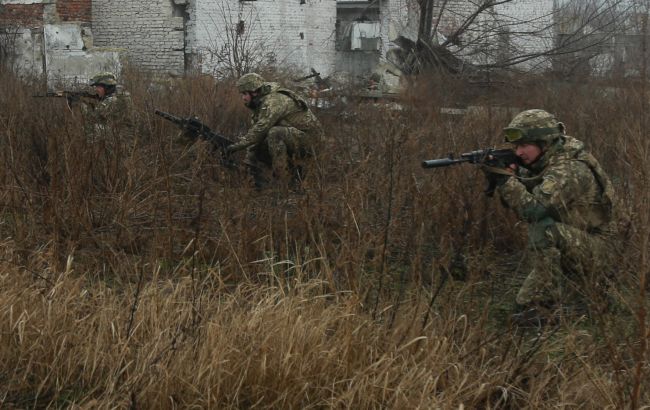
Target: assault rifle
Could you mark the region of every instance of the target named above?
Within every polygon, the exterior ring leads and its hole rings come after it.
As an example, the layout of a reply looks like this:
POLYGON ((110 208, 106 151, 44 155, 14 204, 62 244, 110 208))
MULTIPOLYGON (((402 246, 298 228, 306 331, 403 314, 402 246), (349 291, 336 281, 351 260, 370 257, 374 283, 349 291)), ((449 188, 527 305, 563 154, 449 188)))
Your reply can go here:
POLYGON ((206 125, 199 121, 199 119, 195 117, 182 118, 159 110, 154 110, 155 114, 160 116, 169 121, 175 124, 182 129, 186 131, 194 138, 201 138, 209 142, 215 148, 221 150, 234 143, 234 142, 222 135, 213 131, 206 125))
MULTIPOLYGON (((522 165, 521 159, 517 156, 513 150, 509 149, 487 149, 483 150, 477 150, 466 153, 462 153, 459 158, 455 158, 451 152, 447 158, 428 160, 422 162, 422 168, 434 168, 445 167, 461 163, 468 163, 486 166, 496 171, 507 168, 511 164, 522 165)), ((495 178, 488 178, 489 184, 485 192, 490 197, 493 193, 497 185, 495 178)), ((504 176, 506 171, 504 169, 504 176)), ((499 172, 494 173, 499 174, 499 172)))
POLYGON ((318 82, 323 80, 320 79, 320 73, 315 70, 314 68, 311 68, 311 74, 298 78, 292 80, 295 82, 301 82, 311 78, 316 77, 316 81, 318 82))
POLYGON ((97 94, 85 91, 68 91, 64 90, 62 91, 47 92, 43 95, 33 95, 33 97, 38 98, 66 98, 69 107, 70 106, 83 98, 99 101, 101 97, 97 94))

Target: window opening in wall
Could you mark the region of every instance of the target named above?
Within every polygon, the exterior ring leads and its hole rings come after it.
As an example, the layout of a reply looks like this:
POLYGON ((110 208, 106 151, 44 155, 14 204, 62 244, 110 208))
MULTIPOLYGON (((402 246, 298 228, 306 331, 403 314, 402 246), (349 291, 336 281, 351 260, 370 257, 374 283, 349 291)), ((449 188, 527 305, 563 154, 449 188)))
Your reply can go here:
POLYGON ((245 32, 245 22, 244 20, 240 20, 237 25, 237 27, 236 31, 237 35, 242 36, 245 32))
POLYGON ((376 52, 380 50, 381 46, 381 12, 378 0, 358 1, 342 1, 337 1, 336 39, 335 46, 337 51, 351 51, 376 52))
POLYGON ((183 17, 185 20, 189 17, 187 9, 187 1, 179 0, 174 0, 172 6, 173 7, 172 14, 173 17, 183 17))
POLYGON ((175 51, 184 51, 184 72, 188 73, 198 69, 196 64, 197 60, 196 55, 190 54, 186 48, 186 41, 187 25, 190 18, 188 7, 189 0, 173 0, 172 3, 173 8, 172 11, 172 17, 175 19, 182 18, 182 26, 175 26, 174 31, 182 32, 183 38, 183 43, 174 48, 175 51))

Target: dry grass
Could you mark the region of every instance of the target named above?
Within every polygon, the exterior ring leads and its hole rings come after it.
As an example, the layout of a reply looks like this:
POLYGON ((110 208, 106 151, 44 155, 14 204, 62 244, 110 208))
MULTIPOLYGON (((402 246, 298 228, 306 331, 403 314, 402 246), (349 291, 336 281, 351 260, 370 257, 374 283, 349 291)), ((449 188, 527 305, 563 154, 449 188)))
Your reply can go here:
POLYGON ((460 83, 442 78, 423 80, 404 97, 404 111, 394 112, 370 104, 339 106, 320 113, 329 141, 308 176, 303 194, 284 195, 280 190, 253 191, 242 172, 223 169, 203 144, 186 145, 173 142, 176 130, 153 114, 154 107, 181 115, 195 114, 228 136, 244 131, 248 117, 231 84, 214 84, 210 78, 190 78, 173 84, 155 83, 135 72, 127 78, 138 118, 135 140, 119 134, 99 142, 85 139, 79 112, 66 110, 64 102, 32 99, 34 88, 1 71, 0 124, 2 150, 0 292, 0 402, 4 407, 155 408, 496 408, 549 407, 624 408, 649 404, 645 278, 648 270, 650 142, 645 118, 647 97, 642 86, 620 82, 616 87, 521 80, 477 98, 460 83), (633 218, 611 291, 612 307, 608 313, 587 318, 571 318, 540 333, 512 329, 505 319, 517 285, 517 258, 526 237, 511 215, 481 193, 485 184, 479 171, 468 165, 433 171, 420 169, 421 160, 498 144, 498 131, 512 116, 505 110, 481 110, 456 119, 438 113, 461 93, 464 99, 519 108, 543 107, 558 114, 572 133, 585 141, 615 179, 623 205, 633 218))

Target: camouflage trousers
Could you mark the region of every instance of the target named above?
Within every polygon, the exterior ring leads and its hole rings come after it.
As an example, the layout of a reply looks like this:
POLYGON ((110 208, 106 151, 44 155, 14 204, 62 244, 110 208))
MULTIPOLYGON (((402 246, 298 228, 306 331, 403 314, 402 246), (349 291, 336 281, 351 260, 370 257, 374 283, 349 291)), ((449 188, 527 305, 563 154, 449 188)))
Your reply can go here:
POLYGON ((264 141, 248 148, 246 154, 245 163, 249 165, 253 171, 259 173, 265 168, 271 168, 275 177, 281 180, 288 180, 290 176, 290 171, 297 167, 301 167, 301 160, 313 156, 318 140, 318 138, 292 127, 275 126, 270 129, 264 141))
POLYGON ((585 297, 589 298, 604 287, 602 283, 609 271, 614 250, 607 236, 592 234, 562 223, 538 223, 529 225, 529 242, 525 257, 528 273, 516 297, 516 302, 521 305, 563 305, 585 297))

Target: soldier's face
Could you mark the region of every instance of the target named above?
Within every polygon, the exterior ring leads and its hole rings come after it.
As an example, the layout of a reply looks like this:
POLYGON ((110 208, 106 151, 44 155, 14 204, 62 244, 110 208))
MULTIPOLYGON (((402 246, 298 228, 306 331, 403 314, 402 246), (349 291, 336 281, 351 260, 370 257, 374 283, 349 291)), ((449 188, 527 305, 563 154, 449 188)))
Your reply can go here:
POLYGON ((95 88, 95 90, 97 94, 100 98, 103 98, 106 94, 106 88, 102 85, 96 85, 95 88))
POLYGON ((253 93, 249 92, 244 92, 240 94, 243 102, 244 102, 245 105, 248 105, 252 100, 254 96, 253 93))
POLYGON ((538 145, 525 143, 526 144, 517 144, 515 148, 515 152, 518 157, 522 160, 523 164, 528 165, 532 164, 539 159, 542 154, 542 149, 538 145))

